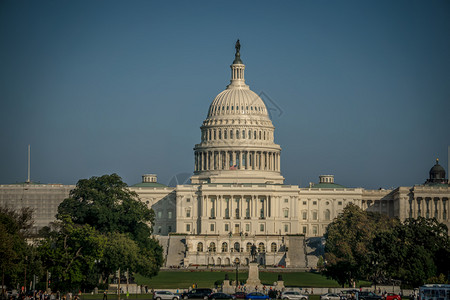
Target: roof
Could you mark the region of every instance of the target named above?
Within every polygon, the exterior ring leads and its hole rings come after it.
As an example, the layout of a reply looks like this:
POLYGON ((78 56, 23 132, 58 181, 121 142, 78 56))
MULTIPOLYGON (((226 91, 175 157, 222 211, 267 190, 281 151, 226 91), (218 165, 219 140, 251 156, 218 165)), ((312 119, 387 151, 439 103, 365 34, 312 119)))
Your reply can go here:
POLYGON ((131 186, 132 187, 148 187, 152 188, 159 187, 168 187, 165 185, 160 183, 154 182, 140 182, 142 183, 138 183, 131 186))
POLYGON ((339 184, 333 183, 317 183, 319 184, 315 184, 311 187, 309 188, 316 189, 343 189, 348 188, 344 186, 339 184))

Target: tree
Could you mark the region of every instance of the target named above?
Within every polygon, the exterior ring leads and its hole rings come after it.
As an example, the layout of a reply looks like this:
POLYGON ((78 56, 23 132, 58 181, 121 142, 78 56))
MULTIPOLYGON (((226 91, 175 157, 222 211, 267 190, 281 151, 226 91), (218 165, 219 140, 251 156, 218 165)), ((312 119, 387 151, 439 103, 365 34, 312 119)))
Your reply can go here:
POLYGON ((127 186, 117 174, 113 174, 79 180, 75 189, 70 192, 70 197, 64 200, 58 208, 57 218, 61 220, 63 216, 70 216, 74 224, 87 224, 104 234, 107 241, 105 245, 105 256, 99 265, 100 271, 105 278, 120 266, 124 268, 123 260, 126 256, 130 271, 135 272, 137 271, 146 276, 152 276, 157 274, 163 262, 162 249, 158 241, 151 237, 152 229, 154 222, 154 212, 143 203, 135 192, 129 190, 127 186), (119 248, 114 249, 115 245, 119 248))
POLYGON ((49 231, 39 245, 38 249, 47 271, 51 272, 53 287, 60 290, 69 290, 81 287, 86 278, 87 274, 90 274, 94 268, 96 262, 102 258, 106 242, 106 238, 91 226, 87 225, 74 224, 69 216, 59 216, 62 220, 55 223, 56 230, 49 231))
POLYGON ((373 246, 377 251, 379 258, 390 278, 398 279, 413 286, 418 286, 427 282, 429 278, 436 277, 440 274, 448 274, 450 271, 450 264, 448 258, 450 254, 450 246, 447 227, 433 219, 420 218, 416 219, 408 219, 405 222, 394 227, 392 231, 378 234, 374 239, 373 246))
POLYGON ((23 208, 19 210, 15 210, 5 207, 0 207, 0 266, 2 274, 2 286, 6 285, 9 286, 23 285, 24 283, 25 268, 30 252, 30 248, 26 242, 26 238, 29 234, 29 229, 33 226, 32 217, 32 210, 28 208, 23 208))
POLYGON ((373 239, 377 233, 387 231, 397 220, 389 218, 380 214, 366 212, 353 204, 349 204, 344 209, 343 213, 333 222, 328 225, 325 237, 326 241, 325 248, 325 256, 326 266, 325 275, 334 279, 343 286, 346 284, 351 285, 358 280, 368 278, 372 273, 374 266, 374 253, 371 248, 373 239))

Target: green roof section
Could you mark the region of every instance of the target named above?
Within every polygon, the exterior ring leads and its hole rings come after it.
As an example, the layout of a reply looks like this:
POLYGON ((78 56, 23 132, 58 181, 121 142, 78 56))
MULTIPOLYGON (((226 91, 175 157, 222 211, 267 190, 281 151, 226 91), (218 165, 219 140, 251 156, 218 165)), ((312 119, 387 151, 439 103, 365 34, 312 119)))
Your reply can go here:
POLYGON ((163 188, 168 186, 160 183, 154 182, 142 182, 133 185, 130 187, 140 187, 157 188, 163 188))
POLYGON ((311 187, 309 188, 316 189, 343 189, 348 188, 344 186, 339 184, 333 183, 317 183, 319 184, 315 184, 311 187))

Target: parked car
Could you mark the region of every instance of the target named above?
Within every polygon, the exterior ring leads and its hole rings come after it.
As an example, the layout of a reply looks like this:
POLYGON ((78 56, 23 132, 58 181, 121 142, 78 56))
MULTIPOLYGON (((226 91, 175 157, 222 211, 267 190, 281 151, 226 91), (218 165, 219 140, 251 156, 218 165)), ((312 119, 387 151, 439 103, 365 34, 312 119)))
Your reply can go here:
POLYGON ((385 300, 401 300, 401 296, 397 294, 393 293, 387 293, 386 298, 385 296, 385 300))
POLYGON ((208 297, 211 293, 212 295, 212 290, 208 288, 195 288, 197 289, 192 289, 191 291, 184 293, 181 294, 181 298, 184 299, 190 299, 194 298, 201 299, 208 299, 208 297))
POLYGON ((286 291, 281 294, 281 299, 298 300, 298 299, 303 300, 308 300, 309 298, 309 296, 308 295, 304 295, 296 291, 286 291))
POLYGON ((246 299, 269 299, 269 296, 259 292, 253 292, 251 293, 250 293, 246 295, 246 299))
POLYGON ((173 293, 169 291, 155 291, 153 294, 153 299, 156 300, 180 300, 180 296, 173 293))
POLYGON ((342 292, 341 290, 340 296, 341 300, 344 300, 355 299, 356 293, 360 291, 354 290, 343 290, 342 292))
POLYGON ((324 294, 320 296, 320 300, 339 300, 341 299, 340 295, 333 293, 326 293, 328 294, 324 294))
POLYGON ((244 292, 237 292, 233 294, 232 295, 237 299, 245 299, 247 294, 244 292))
POLYGON ((208 296, 208 299, 236 299, 236 297, 232 295, 224 293, 219 292, 217 293, 213 293, 208 296))
POLYGON ((381 296, 377 295, 372 292, 358 292, 358 299, 361 300, 381 300, 382 298, 381 296))

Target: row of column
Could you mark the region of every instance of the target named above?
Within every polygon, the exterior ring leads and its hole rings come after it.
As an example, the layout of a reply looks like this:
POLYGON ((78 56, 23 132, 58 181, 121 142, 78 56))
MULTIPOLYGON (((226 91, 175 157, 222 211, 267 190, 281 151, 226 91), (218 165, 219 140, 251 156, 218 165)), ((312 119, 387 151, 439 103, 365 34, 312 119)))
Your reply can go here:
POLYGON ((446 221, 449 217, 448 210, 449 212, 449 202, 447 197, 439 198, 441 197, 417 197, 410 201, 409 217, 411 218, 420 217, 418 216, 429 218, 436 218, 437 220, 446 221))
MULTIPOLYGON (((244 128, 241 132, 239 129, 231 129, 227 130, 225 129, 222 131, 221 129, 217 130, 213 129, 206 129, 202 131, 202 141, 222 140, 233 139, 243 139, 264 140, 268 140, 273 141, 274 139, 273 135, 273 131, 265 130, 254 130, 248 129, 247 132, 244 128)), ((236 106, 236 110, 240 110, 238 106, 236 106)), ((256 106, 255 109, 256 111, 256 106)))
POLYGON ((203 196, 202 205, 202 216, 209 218, 237 219, 252 218, 264 218, 271 217, 271 196, 232 196, 220 196, 203 196))
POLYGON ((253 170, 280 171, 280 152, 262 151, 197 151, 195 154, 195 171, 229 170, 253 170))

